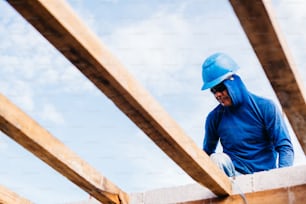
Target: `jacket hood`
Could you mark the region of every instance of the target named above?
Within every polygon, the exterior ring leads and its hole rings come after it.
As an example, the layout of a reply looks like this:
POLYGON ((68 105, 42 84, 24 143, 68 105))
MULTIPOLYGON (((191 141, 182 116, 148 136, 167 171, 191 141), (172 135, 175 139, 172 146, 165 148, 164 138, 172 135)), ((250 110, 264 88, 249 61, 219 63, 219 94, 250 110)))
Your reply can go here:
POLYGON ((229 94, 232 100, 232 104, 234 104, 230 107, 234 106, 235 107, 239 106, 245 102, 249 100, 246 99, 248 99, 249 93, 246 87, 241 79, 238 75, 234 74, 233 76, 228 79, 224 81, 224 83, 227 88, 229 94))

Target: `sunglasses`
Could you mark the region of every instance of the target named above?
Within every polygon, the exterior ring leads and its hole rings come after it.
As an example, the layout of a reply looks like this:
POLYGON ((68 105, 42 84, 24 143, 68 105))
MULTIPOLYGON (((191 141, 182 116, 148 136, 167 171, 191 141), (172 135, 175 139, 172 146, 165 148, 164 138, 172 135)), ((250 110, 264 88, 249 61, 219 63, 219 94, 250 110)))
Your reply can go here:
POLYGON ((221 83, 215 86, 210 89, 213 94, 217 93, 218 92, 224 92, 222 91, 226 90, 226 85, 225 87, 224 83, 221 83))

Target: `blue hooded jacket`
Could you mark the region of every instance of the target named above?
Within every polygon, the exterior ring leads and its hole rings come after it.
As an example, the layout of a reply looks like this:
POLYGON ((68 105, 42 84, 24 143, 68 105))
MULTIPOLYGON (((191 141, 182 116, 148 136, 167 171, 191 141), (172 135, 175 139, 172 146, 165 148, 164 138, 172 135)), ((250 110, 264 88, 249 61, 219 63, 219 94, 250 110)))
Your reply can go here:
POLYGON ((205 134, 203 146, 203 150, 209 155, 214 153, 219 139, 223 148, 223 152, 229 155, 232 160, 236 170, 243 174, 247 174, 279 167, 291 166, 293 164, 294 154, 293 148, 288 131, 279 110, 271 100, 257 96, 248 91, 244 84, 238 75, 233 75, 231 79, 224 80, 224 83, 232 100, 232 106, 224 107, 220 104, 208 114, 205 126, 205 134), (278 157, 278 165, 277 162, 277 155, 278 157))

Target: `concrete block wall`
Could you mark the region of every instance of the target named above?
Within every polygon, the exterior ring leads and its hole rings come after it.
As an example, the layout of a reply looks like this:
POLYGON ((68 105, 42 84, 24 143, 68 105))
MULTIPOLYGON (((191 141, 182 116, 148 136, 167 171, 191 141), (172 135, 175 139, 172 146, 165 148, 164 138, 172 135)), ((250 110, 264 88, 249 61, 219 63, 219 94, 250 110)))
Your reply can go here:
MULTIPOLYGON (((265 171, 253 174, 239 176, 233 179, 233 194, 235 195, 268 190, 296 186, 306 184, 306 166, 297 166, 278 169, 274 169, 269 171, 265 171)), ((206 188, 196 183, 178 187, 158 189, 140 193, 134 193, 130 194, 131 204, 159 204, 180 203, 199 200, 207 199, 216 197, 213 193, 206 188)))
MULTIPOLYGON (((233 185, 233 194, 236 195, 275 189, 297 186, 301 185, 306 184, 306 165, 297 166, 278 169, 272 169, 274 170, 260 172, 253 174, 237 176, 237 177, 232 179, 233 185)), ((168 204, 181 203, 200 200, 208 199, 216 197, 211 191, 197 183, 196 183, 175 187, 156 189, 145 192, 134 193, 130 193, 130 204, 168 204)), ((70 203, 73 204, 100 204, 93 199, 88 199, 90 200, 77 203, 70 203)))

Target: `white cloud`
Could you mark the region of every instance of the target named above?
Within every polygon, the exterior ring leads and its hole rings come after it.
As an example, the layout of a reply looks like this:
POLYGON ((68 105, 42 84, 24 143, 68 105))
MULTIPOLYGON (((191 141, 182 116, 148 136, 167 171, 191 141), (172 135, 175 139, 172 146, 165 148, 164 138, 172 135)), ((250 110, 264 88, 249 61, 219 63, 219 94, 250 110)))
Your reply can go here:
POLYGON ((275 7, 272 8, 282 9, 281 14, 282 20, 294 19, 299 20, 305 17, 306 17, 305 11, 306 7, 306 5, 305 1, 301 0, 276 0, 278 1, 273 1, 275 7))
POLYGON ((21 80, 15 79, 13 80, 12 80, 8 83, 5 81, 0 81, 0 91, 11 100, 18 106, 22 107, 27 110, 30 111, 32 111, 34 107, 33 94, 32 88, 25 82, 21 80))
POLYGON ((58 111, 56 109, 52 104, 44 104, 43 107, 41 114, 41 118, 42 118, 47 121, 51 122, 58 125, 64 124, 65 121, 61 113, 58 111))
MULTIPOLYGON (((81 93, 85 91, 93 90, 86 78, 65 59, 49 42, 13 9, 6 3, 1 5, 0 28, 1 45, 0 54, 0 64, 1 68, 0 73, 1 78, 5 78, 4 82, 9 84, 16 79, 23 81, 33 87, 37 88, 52 87, 53 91, 61 92, 62 91, 66 92, 70 90, 81 93), (78 85, 78 89, 74 88, 78 85)), ((35 96, 35 90, 33 95, 28 97, 35 96)))
POLYGON ((305 34, 306 30, 306 24, 305 20, 306 16, 305 9, 306 11, 306 2, 302 0, 287 1, 281 0, 277 1, 273 1, 273 10, 276 10, 277 21, 281 28, 281 32, 285 35, 284 36, 285 41, 289 44, 288 48, 293 57, 293 61, 297 67, 299 73, 298 75, 303 78, 304 83, 304 87, 306 87, 306 70, 305 66, 306 62, 306 56, 305 52, 306 42, 305 34))
POLYGON ((115 54, 121 58, 121 59, 131 72, 148 87, 152 90, 158 90, 159 94, 172 92, 176 93, 185 88, 178 82, 176 78, 179 74, 180 70, 184 69, 189 59, 183 56, 186 48, 190 42, 190 34, 185 31, 190 29, 187 22, 180 15, 163 13, 158 13, 149 19, 130 25, 118 28, 111 36, 110 43, 116 49, 115 54))
POLYGON ((138 80, 156 96, 166 96, 169 94, 180 94, 188 92, 192 89, 200 90, 201 85, 201 65, 205 57, 216 51, 227 52, 238 59, 244 59, 244 63, 254 56, 241 55, 241 51, 250 50, 250 47, 238 22, 231 12, 230 7, 222 7, 222 11, 214 12, 207 10, 207 15, 195 15, 192 19, 185 14, 191 5, 185 3, 177 3, 175 8, 171 10, 162 9, 147 19, 142 19, 138 21, 118 27, 114 30, 110 36, 106 36, 104 40, 114 52, 138 80), (215 13, 218 17, 213 17, 215 13), (240 42, 244 39, 244 43, 240 42))

